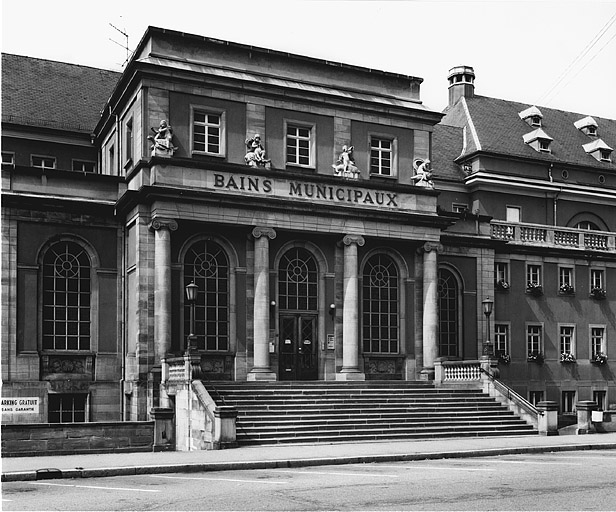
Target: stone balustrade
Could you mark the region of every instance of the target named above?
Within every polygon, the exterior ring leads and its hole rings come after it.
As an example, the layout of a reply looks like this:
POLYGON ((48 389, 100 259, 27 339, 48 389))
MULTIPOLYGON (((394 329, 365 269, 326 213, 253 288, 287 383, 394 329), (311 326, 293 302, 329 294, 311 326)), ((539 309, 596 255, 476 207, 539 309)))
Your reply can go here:
POLYGON ((493 239, 503 240, 519 244, 539 244, 546 246, 583 250, 610 251, 616 250, 616 234, 610 232, 592 231, 556 226, 551 226, 493 221, 491 223, 491 235, 493 239))

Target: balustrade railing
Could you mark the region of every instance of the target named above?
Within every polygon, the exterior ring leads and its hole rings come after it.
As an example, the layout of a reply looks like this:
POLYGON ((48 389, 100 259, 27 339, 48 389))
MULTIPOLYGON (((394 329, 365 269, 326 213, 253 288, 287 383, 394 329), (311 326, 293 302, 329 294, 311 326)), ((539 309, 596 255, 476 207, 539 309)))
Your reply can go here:
POLYGON ((442 361, 443 381, 444 382, 478 381, 481 380, 481 369, 479 361, 442 361))
POLYGON ((506 222, 502 221, 491 221, 491 238, 522 244, 540 244, 548 246, 561 247, 583 250, 610 251, 616 251, 616 235, 610 232, 590 231, 572 228, 554 227, 549 226, 506 222))

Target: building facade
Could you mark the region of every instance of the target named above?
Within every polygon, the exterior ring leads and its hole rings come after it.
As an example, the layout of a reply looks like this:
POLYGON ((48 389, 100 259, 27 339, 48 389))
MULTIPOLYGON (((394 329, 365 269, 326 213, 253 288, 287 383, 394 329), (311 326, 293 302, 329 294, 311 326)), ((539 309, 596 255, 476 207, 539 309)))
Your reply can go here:
POLYGON ((3 55, 3 265, 2 400, 36 401, 36 411, 5 411, 3 422, 146 420, 152 407, 170 405, 165 389, 169 361, 188 352, 198 355, 204 380, 432 380, 437 358, 477 360, 486 350, 486 340, 493 338, 502 360, 500 377, 535 400, 574 390, 580 399, 604 397, 606 407, 615 390, 609 362, 591 364, 593 356, 613 352, 614 298, 590 296, 616 278, 613 217, 616 209, 613 163, 602 158, 616 142, 615 121, 598 120, 602 144, 576 127, 574 136, 589 137, 590 150, 570 162, 569 139, 557 143, 561 128, 537 130, 529 140, 513 135, 529 124, 518 115, 493 141, 482 140, 491 130, 493 105, 474 95, 472 68, 452 72, 450 106, 444 116, 420 103, 420 78, 350 66, 150 27, 122 74, 16 56, 3 55), (539 148, 547 132, 553 139, 550 154, 539 148), (560 364, 560 352, 574 355, 578 364, 560 364), (483 314, 486 296, 495 304, 492 316, 483 314), (528 361, 528 353, 543 357, 543 367, 528 361), (543 295, 526 288, 525 280, 539 285, 543 295))

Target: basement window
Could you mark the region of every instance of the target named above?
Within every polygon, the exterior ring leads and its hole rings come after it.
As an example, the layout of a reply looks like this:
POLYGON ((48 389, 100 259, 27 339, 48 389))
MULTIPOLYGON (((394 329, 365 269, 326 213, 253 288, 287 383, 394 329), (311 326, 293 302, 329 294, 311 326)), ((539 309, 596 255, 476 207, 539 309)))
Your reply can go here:
POLYGON ((78 394, 48 394, 48 423, 62 423, 87 422, 87 399, 88 395, 83 392, 78 394))

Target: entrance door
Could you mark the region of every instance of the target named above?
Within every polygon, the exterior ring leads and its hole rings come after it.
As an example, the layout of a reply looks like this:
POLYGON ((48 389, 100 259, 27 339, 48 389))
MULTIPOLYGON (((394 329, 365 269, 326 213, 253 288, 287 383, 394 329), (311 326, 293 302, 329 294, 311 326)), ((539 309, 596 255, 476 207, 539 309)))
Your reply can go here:
POLYGON ((318 354, 316 335, 316 319, 315 315, 295 314, 286 314, 280 316, 280 370, 279 374, 280 380, 316 380, 318 376, 317 358, 318 354))

